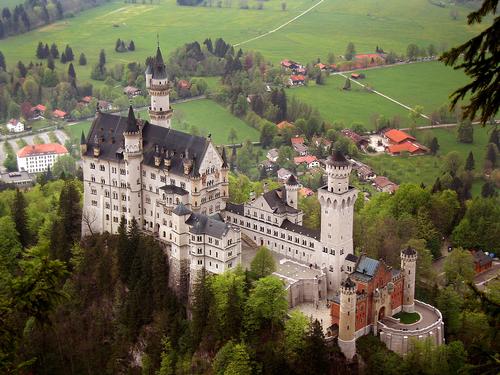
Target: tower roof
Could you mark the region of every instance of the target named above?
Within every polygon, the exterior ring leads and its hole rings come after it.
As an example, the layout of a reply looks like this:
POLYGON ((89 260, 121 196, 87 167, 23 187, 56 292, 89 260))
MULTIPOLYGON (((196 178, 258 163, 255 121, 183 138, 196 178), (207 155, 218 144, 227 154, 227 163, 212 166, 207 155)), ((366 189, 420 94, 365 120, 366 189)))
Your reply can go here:
POLYGON ((342 286, 346 288, 354 288, 356 285, 354 281, 348 276, 346 280, 342 283, 342 286))
POLYGON ((82 129, 80 144, 82 145, 86 144, 86 140, 85 135, 82 129))
POLYGON ((152 74, 152 70, 151 63, 147 63, 146 70, 145 69, 145 74, 152 74))
POLYGON ((156 55, 153 62, 151 63, 153 64, 152 73, 154 79, 163 79, 167 78, 166 66, 165 66, 160 48, 158 45, 156 55))
POLYGON ((416 250, 409 246, 401 251, 405 255, 409 256, 413 256, 417 254, 416 250))
POLYGON ((328 165, 337 166, 347 166, 350 164, 340 150, 334 150, 331 155, 328 157, 327 162, 328 165))
POLYGON ((228 168, 226 152, 225 147, 223 147, 222 150, 222 154, 221 156, 223 161, 222 168, 228 168))
POLYGON ((125 132, 132 133, 138 132, 139 130, 135 116, 134 111, 131 105, 130 104, 127 120, 127 125, 125 131, 125 132))
POLYGON ((292 173, 288 179, 287 178, 286 185, 294 186, 299 185, 299 184, 296 178, 292 173))

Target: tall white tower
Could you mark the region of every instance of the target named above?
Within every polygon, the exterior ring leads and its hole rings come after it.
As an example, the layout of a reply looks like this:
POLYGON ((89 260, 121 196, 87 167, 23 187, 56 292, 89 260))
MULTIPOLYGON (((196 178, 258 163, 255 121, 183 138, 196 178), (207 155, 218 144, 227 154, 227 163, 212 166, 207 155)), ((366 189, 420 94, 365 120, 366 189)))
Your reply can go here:
POLYGON ((298 208, 298 192, 300 188, 300 186, 297 180, 293 174, 291 174, 285 184, 287 204, 292 207, 296 209, 298 208))
POLYGON ((339 328, 338 345, 348 360, 352 359, 356 352, 355 336, 356 326, 355 328, 356 318, 356 285, 349 277, 341 284, 340 291, 340 307, 339 328))
POLYGON ((401 250, 401 269, 404 275, 403 299, 403 303, 402 310, 409 313, 414 312, 415 279, 416 272, 416 268, 417 254, 416 250, 410 247, 406 247, 408 248, 401 250))
POLYGON ((317 256, 316 263, 323 268, 327 268, 328 284, 328 289, 338 290, 342 277, 342 272, 341 268, 347 255, 353 253, 353 223, 354 205, 357 195, 357 190, 353 187, 349 186, 349 177, 352 169, 351 165, 342 154, 341 152, 335 151, 329 156, 326 163, 327 185, 318 189, 318 197, 321 208, 321 232, 320 237, 322 248, 316 252, 317 256))
POLYGON ((155 57, 151 59, 145 71, 146 87, 149 93, 151 102, 149 109, 150 122, 155 125, 170 128, 171 124, 171 119, 173 111, 170 106, 169 97, 169 86, 166 68, 162 56, 159 45, 158 44, 156 55, 155 57))
POLYGON ((125 215, 128 223, 134 216, 140 227, 142 227, 142 206, 137 203, 142 201, 141 197, 142 193, 142 183, 141 166, 143 158, 143 149, 142 130, 135 116, 132 106, 129 109, 126 128, 124 132, 124 159, 127 165, 126 182, 127 186, 126 191, 127 195, 126 206, 126 211, 125 215))

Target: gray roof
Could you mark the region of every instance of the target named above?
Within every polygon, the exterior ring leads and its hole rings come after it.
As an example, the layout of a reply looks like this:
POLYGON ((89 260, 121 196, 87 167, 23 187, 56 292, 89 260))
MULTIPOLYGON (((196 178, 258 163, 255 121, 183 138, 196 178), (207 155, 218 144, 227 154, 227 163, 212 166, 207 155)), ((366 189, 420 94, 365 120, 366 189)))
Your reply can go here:
POLYGON ((299 185, 299 184, 296 178, 292 173, 286 182, 287 185, 294 186, 299 185))
POLYGON ((162 79, 167 78, 167 74, 166 67, 164 63, 160 48, 159 49, 159 45, 157 49, 156 55, 151 64, 152 64, 152 77, 155 79, 162 79))
POLYGON ((191 226, 190 232, 194 234, 205 234, 217 238, 221 238, 229 231, 230 225, 215 219, 202 214, 192 213, 190 217, 186 221, 187 224, 191 226))
MULTIPOLYGON (((144 164, 150 166, 155 166, 154 161, 155 152, 159 148, 161 155, 162 161, 159 168, 165 168, 163 160, 168 155, 171 159, 171 165, 169 172, 175 175, 184 175, 183 165, 184 155, 187 152, 190 158, 194 159, 191 174, 193 176, 199 175, 199 164, 195 160, 202 160, 209 143, 206 138, 193 135, 151 124, 146 121, 143 125, 142 129, 144 164)), ((88 146, 86 156, 93 157, 92 147, 95 139, 98 141, 100 149, 100 159, 115 161, 123 158, 123 149, 124 139, 123 134, 126 130, 128 125, 128 117, 104 113, 97 113, 97 116, 93 122, 87 138, 92 142, 87 141, 88 146)))
POLYGON ((129 133, 135 133, 139 131, 139 128, 132 105, 130 105, 127 118, 127 124, 126 129, 125 131, 129 133))
POLYGON ((226 205, 226 211, 227 211, 243 216, 244 214, 244 205, 242 204, 237 204, 228 202, 226 205))
POLYGON ((356 255, 352 254, 348 254, 345 259, 352 262, 357 262, 358 258, 356 255))
POLYGON ((165 185, 159 188, 164 191, 165 191, 166 194, 186 195, 188 194, 188 191, 178 186, 168 184, 170 185, 165 185))
POLYGON ((319 241, 320 239, 320 232, 321 231, 308 228, 301 225, 296 224, 292 222, 287 219, 285 219, 280 227, 286 230, 306 236, 315 239, 319 241))
POLYGON ((178 216, 182 216, 186 215, 191 214, 191 212, 181 201, 172 212, 178 216))
POLYGON ((34 180, 29 174, 27 171, 21 171, 17 172, 14 172, 0 173, 0 181, 2 181, 7 184, 15 184, 23 181, 27 181, 29 180, 34 181, 34 180))
POLYGON ((371 258, 363 254, 359 257, 358 262, 356 266, 355 272, 350 275, 355 278, 364 281, 369 281, 375 274, 380 263, 379 261, 371 258))
POLYGON ((283 188, 278 188, 273 190, 272 190, 263 194, 264 198, 271 208, 275 213, 296 213, 299 211, 292 207, 287 204, 286 195, 286 190, 283 188))

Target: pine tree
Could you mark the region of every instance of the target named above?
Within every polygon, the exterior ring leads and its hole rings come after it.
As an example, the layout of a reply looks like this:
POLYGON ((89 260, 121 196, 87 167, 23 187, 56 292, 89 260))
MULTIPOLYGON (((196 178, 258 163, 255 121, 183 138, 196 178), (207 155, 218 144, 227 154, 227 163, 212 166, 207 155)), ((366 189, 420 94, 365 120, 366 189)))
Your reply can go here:
POLYGON ((0 69, 3 69, 1 70, 6 71, 6 63, 5 58, 2 52, 0 50, 0 69))
MULTIPOLYGON (((500 138, 498 129, 495 127, 490 134, 489 143, 495 144, 500 150, 500 138)), ((0 60, 1 62, 1 58, 0 56, 0 60)), ((1 56, 1 51, 0 54, 1 56)), ((1 68, 1 63, 0 66, 1 68)))
POLYGON ((54 60, 51 55, 48 57, 47 66, 48 68, 53 71, 55 69, 55 65, 54 60))
POLYGON ((48 58, 48 57, 50 54, 50 49, 48 45, 49 44, 45 44, 44 49, 43 58, 48 58))
POLYGON ((59 58, 59 53, 57 45, 54 42, 51 46, 50 50, 50 54, 54 59, 59 58))
POLYGON ((486 157, 486 161, 490 164, 492 169, 493 169, 496 167, 497 155, 498 150, 495 144, 491 143, 489 143, 487 147, 486 157))
POLYGON ((481 192, 481 196, 485 198, 494 197, 498 195, 494 183, 490 181, 486 181, 482 187, 481 192))
POLYGON ((121 280, 125 283, 128 280, 132 261, 130 251, 129 241, 128 236, 127 229, 126 220, 124 216, 122 216, 118 230, 117 256, 118 260, 118 266, 121 280))
POLYGON ((128 49, 130 51, 135 51, 135 45, 133 40, 131 40, 129 44, 128 49))
POLYGON ((86 56, 83 54, 85 53, 81 53, 80 57, 79 58, 79 65, 83 66, 87 64, 86 56))
POLYGON ((102 67, 104 66, 106 62, 106 58, 104 49, 101 49, 99 56, 99 66, 102 67))
POLYGON ((122 39, 118 38, 115 44, 115 51, 117 51, 118 52, 121 45, 121 40, 122 39))
POLYGON ((203 43, 207 48, 207 50, 211 53, 213 53, 213 46, 212 42, 210 38, 207 38, 203 43))
POLYGON ((68 61, 67 60, 65 52, 63 52, 61 54, 60 61, 63 65, 64 64, 68 61))
POLYGON ((1 19, 0 21, 0 39, 3 39, 4 38, 6 34, 5 27, 1 19))
POLYGON ((44 57, 44 47, 42 42, 40 41, 38 44, 36 52, 36 57, 39 59, 43 59, 44 57))
POLYGON ((27 70, 24 64, 20 61, 19 60, 17 66, 20 76, 21 77, 25 78, 27 74, 27 70))
POLYGON ((68 69, 68 76, 71 82, 75 82, 76 80, 76 73, 74 67, 72 63, 70 63, 68 69))
POLYGON ((297 368, 297 373, 302 375, 311 374, 328 374, 330 365, 328 349, 325 343, 325 339, 321 325, 316 319, 310 326, 307 335, 306 335, 304 347, 300 354, 300 359, 297 368))
POLYGON ((438 144, 438 139, 435 137, 433 137, 430 143, 429 148, 431 152, 432 155, 436 155, 440 147, 439 142, 438 144))
POLYGON ((349 61, 353 59, 355 54, 356 54, 355 47, 353 43, 351 41, 347 46, 344 58, 349 61))
POLYGON ((433 194, 439 192, 443 190, 442 187, 442 185, 439 177, 437 177, 435 181, 431 190, 431 191, 433 194))
POLYGON ((459 125, 458 127, 457 134, 458 141, 462 143, 473 143, 473 126, 470 120, 463 120, 459 125))
POLYGON ((26 210, 27 206, 27 203, 23 194, 18 188, 16 191, 12 205, 12 218, 15 224, 16 230, 19 236, 19 241, 24 249, 28 246, 30 242, 30 235, 28 227, 28 222, 26 210))
POLYGON ((66 61, 73 61, 74 59, 74 55, 72 49, 69 45, 66 45, 65 49, 66 61))
POLYGON ((465 170, 470 171, 471 171, 474 169, 475 165, 474 157, 472 151, 470 151, 466 160, 465 166, 465 170))
POLYGON ((199 273, 197 278, 193 286, 193 295, 191 308, 192 312, 192 332, 193 346, 197 348, 203 337, 203 334, 208 322, 210 307, 213 303, 213 296, 209 285, 210 279, 204 267, 199 273))

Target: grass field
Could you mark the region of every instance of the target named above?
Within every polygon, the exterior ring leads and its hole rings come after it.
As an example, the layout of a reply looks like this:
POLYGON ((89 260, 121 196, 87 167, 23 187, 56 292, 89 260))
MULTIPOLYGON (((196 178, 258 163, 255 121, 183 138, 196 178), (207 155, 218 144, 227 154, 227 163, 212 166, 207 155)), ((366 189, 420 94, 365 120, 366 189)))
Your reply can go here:
MULTIPOLYGON (((194 101, 173 105, 176 114, 172 124, 173 128, 186 132, 190 132, 193 126, 197 128, 199 135, 207 135, 211 133, 213 141, 217 144, 227 144, 229 132, 231 128, 235 129, 238 137, 237 141, 241 142, 246 140, 259 141, 259 132, 228 112, 225 108, 210 100, 206 99, 194 101)), ((79 140, 81 135, 82 130, 87 134, 92 121, 85 121, 80 123, 66 127, 68 133, 79 140)), ((141 111, 141 118, 148 119, 147 110, 141 111)))
MULTIPOLYGON (((443 157, 451 151, 458 151, 461 155, 464 162, 469 152, 472 151, 475 159, 475 172, 481 172, 482 170, 487 145, 490 134, 487 127, 474 126, 474 144, 463 144, 456 141, 456 128, 425 130, 427 131, 417 133, 417 140, 423 140, 427 132, 437 137, 440 147, 438 154, 435 156, 430 155, 410 157, 395 157, 384 154, 375 156, 365 156, 364 161, 372 167, 378 175, 385 175, 395 182, 400 183, 413 183, 418 184, 423 183, 428 186, 432 185, 437 177, 443 173, 443 157)), ((472 192, 477 195, 483 183, 478 180, 473 186, 472 192)))
MULTIPOLYGON (((442 105, 448 103, 449 94, 466 82, 466 76, 460 71, 456 71, 439 62, 431 62, 408 64, 364 71, 366 79, 358 81, 412 108, 418 105, 422 105, 427 115, 442 105)), ((409 126, 410 121, 408 115, 409 111, 395 103, 374 93, 369 92, 353 82, 350 91, 341 90, 346 80, 341 76, 333 75, 327 78, 325 85, 317 85, 313 82, 306 87, 294 88, 288 91, 289 96, 295 96, 317 108, 325 119, 330 122, 343 122, 347 127, 354 122, 362 122, 367 128, 374 127, 370 122, 370 117, 374 114, 382 114, 387 117, 400 116, 402 126, 409 126)), ((419 123, 423 125, 429 122, 422 118, 419 123)))
MULTIPOLYGON (((187 42, 212 37, 222 37, 232 43, 242 42, 271 30, 298 15, 315 3, 309 0, 288 0, 286 12, 281 10, 281 1, 274 0, 263 2, 264 10, 251 9, 247 10, 239 9, 239 2, 230 0, 223 2, 232 4, 231 8, 177 6, 174 0, 164 0, 158 4, 126 4, 117 0, 86 11, 72 17, 25 34, 3 40, 0 47, 6 58, 8 66, 12 66, 20 60, 25 62, 36 61, 35 50, 38 42, 57 43, 60 50, 67 44, 71 45, 76 57, 84 51, 89 63, 84 67, 76 66, 77 76, 79 80, 89 80, 91 65, 97 61, 100 49, 105 49, 108 63, 142 61, 154 52, 157 32, 165 54, 187 42), (114 51, 115 42, 118 38, 135 41, 136 51, 121 54, 114 51)), ((409 0, 402 4, 397 0, 387 0, 383 3, 370 0, 327 0, 307 14, 281 29, 265 37, 243 45, 245 49, 259 50, 269 59, 276 62, 284 58, 291 58, 305 62, 321 57, 325 58, 330 51, 338 55, 343 54, 348 42, 354 42, 358 52, 373 51, 376 45, 401 53, 405 52, 407 45, 412 42, 424 47, 433 42, 438 48, 445 48, 463 41, 478 31, 481 26, 468 27, 464 17, 471 9, 453 6, 442 8, 432 5, 426 0, 409 0), (457 9, 460 17, 454 21, 449 16, 451 9, 457 9)), ((253 6, 255 1, 251 0, 249 4, 253 6)))

